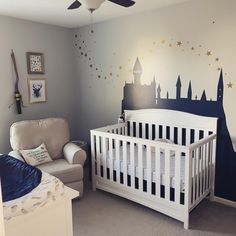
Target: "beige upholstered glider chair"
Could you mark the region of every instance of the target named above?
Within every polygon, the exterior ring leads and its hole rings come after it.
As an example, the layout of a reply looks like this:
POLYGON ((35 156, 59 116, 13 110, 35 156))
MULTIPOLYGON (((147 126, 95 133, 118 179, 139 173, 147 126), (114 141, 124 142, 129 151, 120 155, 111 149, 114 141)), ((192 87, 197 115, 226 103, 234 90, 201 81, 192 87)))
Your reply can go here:
POLYGON ((26 150, 35 148, 39 146, 43 143, 45 144, 47 150, 53 161, 46 163, 41 164, 37 166, 40 169, 55 176, 61 180, 64 184, 80 192, 80 198, 83 194, 83 166, 86 159, 86 152, 80 148, 76 145, 70 142, 70 135, 68 123, 65 119, 59 118, 47 118, 49 119, 33 120, 23 121, 17 122, 12 125, 10 129, 10 143, 13 150, 8 154, 18 159, 23 159, 20 155, 19 150, 26 150))

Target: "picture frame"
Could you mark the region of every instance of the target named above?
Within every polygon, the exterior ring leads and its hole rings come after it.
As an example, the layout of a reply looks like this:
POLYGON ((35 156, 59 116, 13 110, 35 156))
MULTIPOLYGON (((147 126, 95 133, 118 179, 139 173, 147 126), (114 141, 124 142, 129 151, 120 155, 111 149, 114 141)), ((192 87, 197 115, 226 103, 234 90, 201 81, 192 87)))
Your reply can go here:
POLYGON ((43 53, 33 52, 27 52, 26 54, 27 62, 27 66, 28 74, 44 74, 45 72, 44 58, 44 54, 43 53))
POLYGON ((28 78, 28 90, 29 102, 30 104, 39 103, 43 103, 47 102, 47 86, 46 79, 44 78, 28 78))

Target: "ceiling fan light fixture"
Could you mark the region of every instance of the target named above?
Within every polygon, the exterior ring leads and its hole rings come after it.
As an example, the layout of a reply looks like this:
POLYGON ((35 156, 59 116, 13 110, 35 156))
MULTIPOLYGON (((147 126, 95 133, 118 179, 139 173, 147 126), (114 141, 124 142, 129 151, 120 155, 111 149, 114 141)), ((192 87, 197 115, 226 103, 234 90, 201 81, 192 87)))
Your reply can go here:
POLYGON ((88 10, 92 12, 99 8, 101 5, 105 0, 83 0, 83 2, 88 10))

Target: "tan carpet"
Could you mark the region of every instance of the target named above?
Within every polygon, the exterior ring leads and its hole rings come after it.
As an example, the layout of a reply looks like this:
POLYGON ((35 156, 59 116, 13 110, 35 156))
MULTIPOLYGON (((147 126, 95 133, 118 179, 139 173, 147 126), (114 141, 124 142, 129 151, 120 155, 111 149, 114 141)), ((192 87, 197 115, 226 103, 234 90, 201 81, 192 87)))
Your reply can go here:
POLYGON ((209 202, 208 200, 204 200, 190 215, 190 230, 183 230, 183 223, 145 207, 127 200, 108 193, 97 190, 96 192, 86 191, 82 200, 77 200, 73 202, 74 234, 74 236, 186 236, 200 236, 204 235, 208 236, 218 235, 216 236, 232 235, 236 235, 236 208, 232 208, 216 203, 209 202))

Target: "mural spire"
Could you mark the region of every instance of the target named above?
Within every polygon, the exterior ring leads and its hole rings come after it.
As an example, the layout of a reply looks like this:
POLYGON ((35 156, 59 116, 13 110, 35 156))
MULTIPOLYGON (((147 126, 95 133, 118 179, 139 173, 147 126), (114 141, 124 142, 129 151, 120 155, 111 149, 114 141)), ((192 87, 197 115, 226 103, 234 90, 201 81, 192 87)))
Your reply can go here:
POLYGON ((182 87, 180 76, 179 74, 176 85, 176 99, 180 99, 181 97, 181 85, 182 87))
POLYGON ((159 83, 157 90, 157 99, 160 99, 161 97, 161 88, 159 83))
POLYGON ((138 57, 137 57, 133 70, 134 80, 134 84, 139 85, 141 84, 141 80, 140 80, 142 73, 142 67, 138 57))
POLYGON ((192 100, 192 90, 191 81, 189 81, 188 93, 187 96, 189 100, 192 100))
POLYGON ((202 97, 201 96, 201 101, 206 101, 207 99, 205 90, 203 90, 202 97))
POLYGON ((218 84, 217 93, 217 101, 222 102, 223 100, 224 85, 223 80, 223 70, 221 69, 219 80, 218 84))

